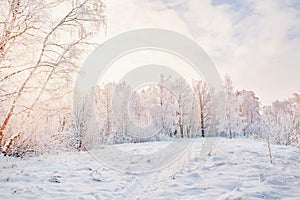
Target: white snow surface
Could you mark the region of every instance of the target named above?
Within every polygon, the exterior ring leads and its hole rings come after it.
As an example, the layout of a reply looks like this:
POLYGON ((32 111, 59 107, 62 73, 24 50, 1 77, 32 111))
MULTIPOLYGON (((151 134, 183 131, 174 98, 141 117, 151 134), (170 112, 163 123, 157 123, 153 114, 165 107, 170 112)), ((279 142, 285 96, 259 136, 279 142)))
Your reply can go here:
MULTIPOLYGON (((300 199, 300 158, 299 151, 296 147, 271 145, 274 163, 270 165, 267 145, 262 142, 250 139, 234 139, 220 138, 209 156, 202 157, 200 153, 204 139, 198 138, 190 148, 178 161, 163 169, 150 173, 132 173, 119 171, 96 161, 88 152, 68 152, 52 155, 47 155, 23 159, 18 158, 0 157, 0 199, 130 199, 204 199, 215 199, 219 200, 232 199, 300 199)), ((129 151, 142 152, 146 149, 161 149, 165 142, 151 142, 136 144, 122 144, 121 147, 129 151)))

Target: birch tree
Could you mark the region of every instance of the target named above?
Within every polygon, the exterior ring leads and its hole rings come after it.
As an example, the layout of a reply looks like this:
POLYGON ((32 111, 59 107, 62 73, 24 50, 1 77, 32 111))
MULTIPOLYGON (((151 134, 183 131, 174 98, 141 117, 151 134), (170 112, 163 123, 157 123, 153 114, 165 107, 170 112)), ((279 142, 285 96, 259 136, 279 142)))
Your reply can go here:
MULTIPOLYGON (((19 123, 19 119, 25 117, 29 120, 35 118, 39 118, 35 115, 46 115, 44 111, 49 109, 58 111, 63 107, 67 106, 70 112, 70 99, 74 77, 80 66, 84 54, 92 43, 91 42, 93 37, 105 22, 105 18, 103 14, 103 4, 101 1, 89 0, 73 1, 61 0, 52 0, 42 1, 34 0, 30 1, 26 0, 11 0, 7 1, 1 1, 0 26, 0 75, 2 118, 0 124, 0 146, 6 155, 10 148, 2 148, 13 145, 11 138, 20 138, 22 134, 30 134, 31 130, 18 131, 15 125, 15 122, 19 123), (6 145, 7 141, 10 145, 6 145)), ((35 130, 34 125, 30 129, 35 130)), ((36 126, 39 125, 37 121, 36 126)))
POLYGON ((229 137, 231 138, 234 137, 234 130, 236 129, 237 121, 239 120, 238 111, 238 103, 236 95, 233 90, 233 85, 230 77, 228 76, 226 76, 224 81, 225 103, 225 122, 224 126, 225 130, 229 133, 229 137))
POLYGON ((107 137, 111 134, 112 134, 115 129, 114 129, 113 108, 112 99, 114 91, 116 87, 116 83, 108 83, 97 87, 96 92, 95 98, 96 108, 96 113, 103 137, 107 137))
POLYGON ((205 137, 206 135, 207 128, 211 125, 213 118, 212 97, 211 91, 210 91, 208 86, 204 81, 200 80, 194 82, 194 91, 196 96, 199 115, 200 128, 202 137, 205 137))
POLYGON ((243 90, 237 92, 238 104, 239 108, 238 109, 239 115, 240 121, 239 119, 240 124, 238 126, 239 131, 241 131, 244 136, 249 135, 253 135, 258 134, 259 130, 260 116, 260 104, 258 99, 253 91, 249 91, 243 90))

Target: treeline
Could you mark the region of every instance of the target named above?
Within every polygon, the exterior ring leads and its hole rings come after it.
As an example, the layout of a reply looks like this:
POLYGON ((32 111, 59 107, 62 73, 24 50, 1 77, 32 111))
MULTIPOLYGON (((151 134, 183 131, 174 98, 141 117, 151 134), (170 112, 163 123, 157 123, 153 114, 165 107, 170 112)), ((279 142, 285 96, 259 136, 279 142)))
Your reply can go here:
MULTIPOLYGON (((84 150, 85 146, 91 148, 101 144, 112 144, 168 140, 175 138, 216 137, 250 137, 260 139, 274 144, 299 146, 300 132, 300 94, 295 94, 285 101, 274 101, 270 106, 262 106, 254 92, 245 90, 238 91, 234 89, 233 84, 229 76, 224 78, 224 93, 217 93, 202 80, 195 80, 190 86, 184 79, 161 75, 159 82, 139 89, 132 88, 126 82, 101 84, 94 88, 94 95, 92 99, 83 99, 87 104, 82 104, 74 110, 57 108, 46 110, 39 110, 37 123, 28 123, 24 117, 20 123, 23 127, 23 134, 16 138, 8 138, 9 149, 4 145, 3 150, 7 155, 20 156, 65 150, 84 150), (90 120, 91 114, 95 114, 96 121, 90 120), (89 102, 93 106, 86 106, 89 102)), ((18 127, 11 126, 11 130, 18 127)))
MULTIPOLYGON (((101 142, 108 143, 139 142, 168 139, 173 137, 182 138, 219 136, 232 138, 235 137, 253 137, 268 140, 272 143, 276 144, 293 145, 299 145, 300 129, 300 96, 296 93, 290 99, 283 101, 275 101, 271 106, 261 106, 258 98, 253 91, 248 91, 244 90, 238 91, 234 90, 232 82, 229 76, 226 76, 224 82, 224 98, 222 99, 221 94, 217 93, 202 80, 193 81, 192 86, 188 84, 185 80, 180 78, 174 79, 170 76, 161 76, 159 83, 138 90, 134 90, 125 82, 117 84, 113 83, 102 84, 96 88, 95 99, 95 112, 98 119, 94 129, 95 135, 92 137, 94 142, 96 138, 102 138, 97 143, 101 142)), ((89 117, 84 117, 87 121, 89 117)), ((80 119, 77 121, 84 121, 80 119)))

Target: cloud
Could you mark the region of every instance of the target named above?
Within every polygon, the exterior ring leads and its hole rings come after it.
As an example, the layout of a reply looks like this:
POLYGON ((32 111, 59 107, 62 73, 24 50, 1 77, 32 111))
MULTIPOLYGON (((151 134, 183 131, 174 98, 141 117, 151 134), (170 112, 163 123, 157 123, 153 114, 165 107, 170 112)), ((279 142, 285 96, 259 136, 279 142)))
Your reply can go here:
MULTIPOLYGON (((241 21, 236 19, 240 17, 238 11, 229 11, 231 16, 234 16, 232 21, 237 21, 233 25, 233 37, 232 43, 234 58, 226 65, 231 64, 223 69, 237 70, 234 79, 241 87, 252 89, 262 98, 264 103, 269 103, 275 99, 283 99, 288 97, 294 92, 300 92, 300 82, 299 78, 300 72, 299 64, 300 58, 300 33, 299 29, 300 25, 299 10, 291 6, 291 1, 248 1, 247 7, 249 11, 248 15, 244 16, 241 21)), ((222 67, 222 62, 218 64, 222 67)))
POLYGON ((147 27, 165 28, 180 32, 194 38, 205 50, 213 60, 222 76, 226 74, 231 75, 234 82, 238 89, 244 89, 254 90, 261 99, 263 103, 271 103, 272 100, 288 98, 293 92, 300 92, 300 44, 300 4, 295 0, 267 0, 263 1, 249 0, 242 1, 232 0, 175 0, 171 1, 167 0, 107 0, 108 32, 109 36, 122 32, 138 28, 147 27))
POLYGON ((166 5, 162 1, 158 1, 134 0, 110 0, 106 2, 106 13, 108 17, 108 25, 107 29, 109 35, 112 35, 133 29, 150 27, 159 28, 164 28, 180 32, 184 34, 189 34, 188 28, 186 23, 181 20, 176 10, 172 9, 167 9, 166 5))

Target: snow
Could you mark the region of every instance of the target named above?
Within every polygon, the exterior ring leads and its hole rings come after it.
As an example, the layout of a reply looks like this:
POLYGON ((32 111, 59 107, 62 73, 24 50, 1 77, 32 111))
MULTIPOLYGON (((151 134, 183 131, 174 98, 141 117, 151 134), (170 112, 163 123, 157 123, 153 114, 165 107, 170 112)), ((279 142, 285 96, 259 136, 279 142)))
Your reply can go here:
MULTIPOLYGON (((271 145, 274 163, 270 164, 267 148, 267 144, 256 140, 239 138, 235 139, 220 138, 209 156, 201 157, 201 150, 204 139, 199 137, 181 159, 167 167, 151 173, 133 173, 119 171, 100 163, 88 152, 67 152, 23 159, 6 157, 0 157, 0 199, 216 199, 220 200, 231 199, 299 199, 300 195, 300 156, 297 148, 290 146, 271 145)), ((158 150, 164 146, 163 141, 139 144, 123 144, 118 146, 129 152, 142 153, 146 156, 147 149, 158 150)))

